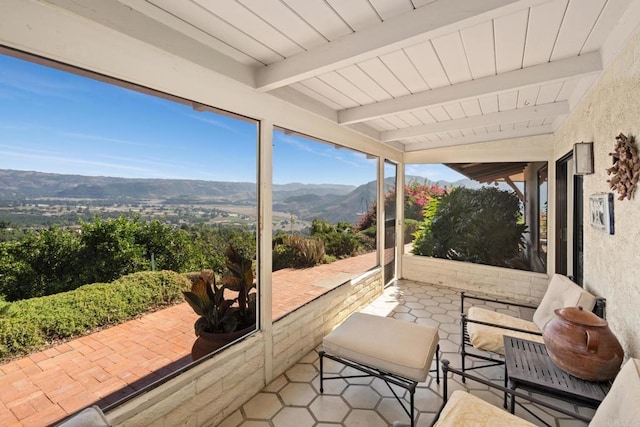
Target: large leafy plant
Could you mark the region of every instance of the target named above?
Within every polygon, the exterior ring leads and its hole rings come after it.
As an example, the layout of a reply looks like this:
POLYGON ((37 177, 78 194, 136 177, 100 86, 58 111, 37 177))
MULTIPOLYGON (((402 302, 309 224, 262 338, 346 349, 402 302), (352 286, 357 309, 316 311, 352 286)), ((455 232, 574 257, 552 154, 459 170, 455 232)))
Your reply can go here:
POLYGON ((186 300, 192 308, 200 317, 195 325, 195 332, 198 337, 202 332, 215 333, 226 333, 236 331, 255 324, 256 320, 256 293, 252 291, 255 286, 252 262, 230 245, 226 251, 226 268, 230 274, 217 281, 214 271, 208 270, 203 271, 193 280, 191 290, 183 292, 186 300))

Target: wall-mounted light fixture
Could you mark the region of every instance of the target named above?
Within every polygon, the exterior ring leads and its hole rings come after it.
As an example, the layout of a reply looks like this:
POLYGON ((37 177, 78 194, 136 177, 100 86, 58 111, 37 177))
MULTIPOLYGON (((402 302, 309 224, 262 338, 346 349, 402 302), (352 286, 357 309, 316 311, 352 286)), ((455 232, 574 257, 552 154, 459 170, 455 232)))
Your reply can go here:
POLYGON ((574 144, 573 152, 574 166, 574 173, 577 175, 585 175, 594 173, 594 165, 593 142, 582 142, 574 144))

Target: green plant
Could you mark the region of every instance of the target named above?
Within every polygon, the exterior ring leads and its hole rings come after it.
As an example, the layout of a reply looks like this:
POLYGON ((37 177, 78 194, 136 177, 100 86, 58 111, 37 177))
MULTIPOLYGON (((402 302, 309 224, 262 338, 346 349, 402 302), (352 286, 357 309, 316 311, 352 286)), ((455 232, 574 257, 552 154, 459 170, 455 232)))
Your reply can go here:
POLYGON ((413 254, 499 266, 509 266, 509 260, 518 256, 524 243, 523 234, 527 228, 520 220, 520 203, 515 193, 499 190, 495 188, 484 188, 476 190, 460 187, 452 190, 438 199, 433 200, 424 208, 424 219, 415 235, 413 254))
POLYGON ((301 268, 312 267, 322 262, 325 254, 325 248, 324 241, 318 237, 308 237, 297 234, 291 235, 283 234, 275 237, 273 247, 273 272, 285 268, 301 268))
POLYGON ((9 303, 2 303, 0 311, 0 359, 18 355, 41 349, 49 343, 63 339, 88 333, 105 326, 116 324, 157 308, 178 302, 182 299, 182 291, 189 288, 189 280, 183 275, 169 271, 141 272, 125 276, 111 283, 99 283, 84 285, 74 290, 47 296, 27 299, 9 303))
POLYGON ((225 333, 240 330, 255 324, 256 320, 256 301, 255 285, 252 261, 246 257, 233 247, 229 246, 226 251, 226 267, 229 274, 221 279, 220 284, 216 281, 215 273, 211 270, 202 271, 200 275, 193 280, 191 290, 183 292, 185 299, 200 318, 195 322, 195 335, 200 336, 203 332, 212 333, 225 333), (228 291, 238 293, 234 298, 227 298, 228 291))

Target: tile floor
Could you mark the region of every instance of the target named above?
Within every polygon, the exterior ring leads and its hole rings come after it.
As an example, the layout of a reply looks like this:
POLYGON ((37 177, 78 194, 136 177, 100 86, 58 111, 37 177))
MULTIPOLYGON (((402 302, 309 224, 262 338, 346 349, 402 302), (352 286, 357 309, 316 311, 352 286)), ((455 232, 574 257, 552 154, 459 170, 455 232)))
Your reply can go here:
MULTIPOLYGON (((319 363, 316 351, 305 356, 295 365, 274 380, 248 402, 221 423, 219 427, 327 427, 345 426, 378 427, 391 426, 396 420, 408 426, 409 418, 402 410, 385 383, 378 379, 368 378, 325 381, 325 394, 319 394, 319 363)), ((453 367, 460 366, 459 346, 461 338, 459 319, 460 302, 458 292, 449 288, 407 281, 399 281, 363 311, 424 324, 439 328, 441 357, 450 360, 453 367)), ((415 396, 416 414, 416 427, 430 426, 442 402, 442 382, 438 386, 434 375, 418 385, 415 396)), ((456 389, 465 389, 499 407, 502 403, 502 395, 490 390, 485 386, 471 382, 462 384, 459 378, 449 379, 450 392, 456 389)), ((526 405, 552 426, 584 426, 585 424, 538 407, 526 405)), ((500 384, 504 383, 503 371, 500 366, 475 371, 500 384)), ((352 369, 325 358, 326 372, 346 374, 352 369)), ((521 408, 516 408, 516 414, 538 425, 543 425, 521 408)), ((568 407, 586 414, 592 414, 593 410, 574 406, 566 403, 568 407)), ((494 309, 513 313, 515 309, 494 305, 488 305, 494 309)), ((399 394, 409 398, 404 389, 397 388, 399 394)))

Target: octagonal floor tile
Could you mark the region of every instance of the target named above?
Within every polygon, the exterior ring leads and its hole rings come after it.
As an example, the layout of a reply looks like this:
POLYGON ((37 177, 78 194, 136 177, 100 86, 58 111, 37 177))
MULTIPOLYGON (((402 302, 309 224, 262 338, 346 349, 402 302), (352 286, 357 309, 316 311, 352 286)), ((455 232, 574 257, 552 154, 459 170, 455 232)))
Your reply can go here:
POLYGON ((379 401, 381 396, 373 390, 370 386, 358 385, 350 385, 342 394, 343 399, 347 401, 352 408, 363 409, 374 409, 379 401))
POLYGON ((285 372, 285 374, 290 381, 297 382, 308 382, 312 381, 315 376, 318 375, 318 371, 313 364, 297 364, 285 372))
POLYGON ((264 391, 272 392, 276 392, 283 388, 284 386, 288 384, 288 381, 284 375, 281 375, 275 379, 264 388, 264 391))
MULTIPOLYGON (((394 421, 400 421, 398 422, 409 424, 410 418, 405 412, 399 402, 394 398, 390 398, 386 397, 388 398, 383 398, 377 408, 377 412, 391 425, 394 421)), ((408 402, 403 402, 407 408, 408 406, 408 402)))
POLYGON ((274 427, 314 427, 315 421, 309 412, 306 408, 300 408, 286 407, 273 418, 272 422, 274 427))
POLYGON ((307 383, 290 383, 282 389, 279 394, 285 404, 295 406, 307 406, 317 395, 316 391, 307 383))
POLYGON ((271 425, 266 421, 262 421, 248 420, 250 421, 246 421, 239 425, 239 427, 271 427, 271 425))
POLYGON ((276 394, 270 393, 259 393, 243 406, 245 413, 248 418, 261 419, 269 419, 275 415, 282 407, 282 405, 276 394))
MULTIPOLYGON (((350 384, 359 384, 363 385, 372 383, 373 377, 362 377, 360 378, 347 378, 346 381, 350 384)), ((361 375, 364 373, 354 368, 346 367, 342 370, 341 375, 346 376, 350 376, 361 375)))
POLYGON ((349 411, 349 408, 343 399, 338 396, 333 396, 319 395, 310 406, 310 409, 315 417, 318 421, 333 422, 339 422, 343 420, 349 411))
POLYGON ((343 423, 345 427, 388 427, 388 424, 380 415, 373 411, 356 409, 349 414, 343 423))
MULTIPOLYGON (((342 379, 334 379, 330 380, 325 380, 323 385, 324 387, 324 394, 329 395, 339 395, 348 385, 346 381, 342 379)), ((312 381, 312 385, 317 392, 320 393, 320 379, 319 375, 312 381)))

